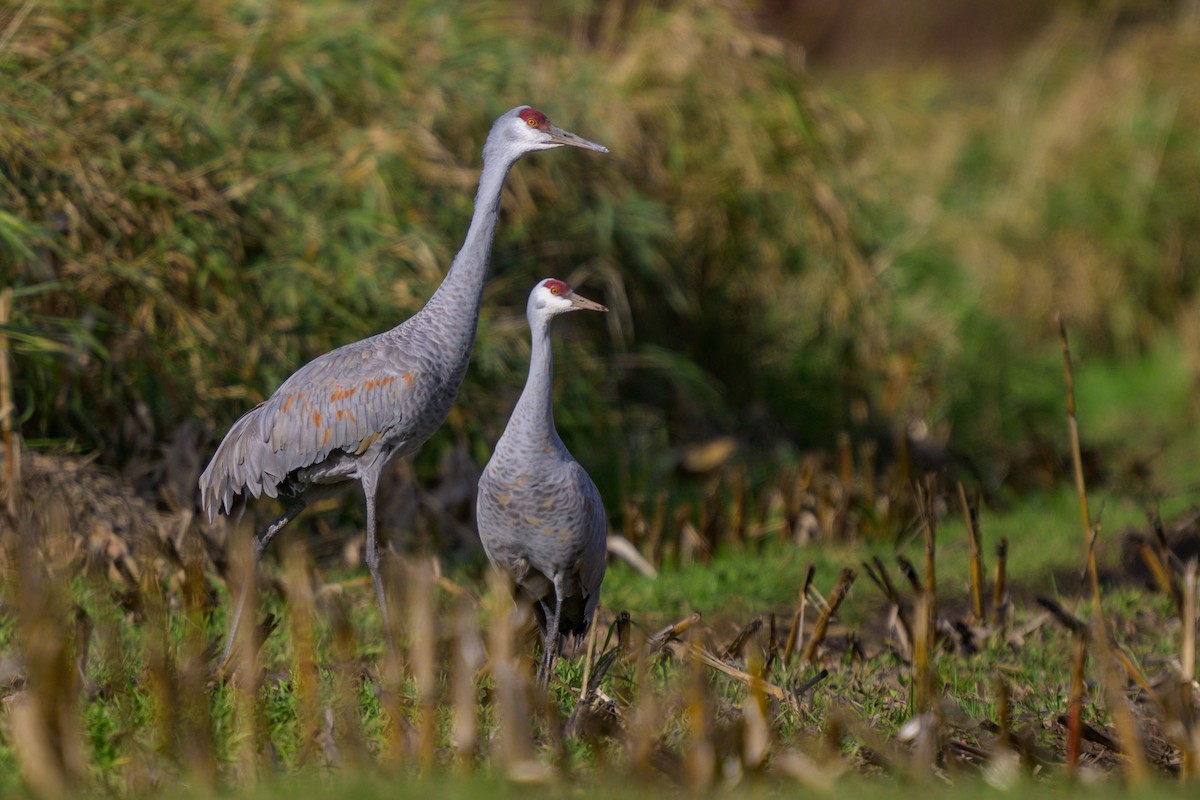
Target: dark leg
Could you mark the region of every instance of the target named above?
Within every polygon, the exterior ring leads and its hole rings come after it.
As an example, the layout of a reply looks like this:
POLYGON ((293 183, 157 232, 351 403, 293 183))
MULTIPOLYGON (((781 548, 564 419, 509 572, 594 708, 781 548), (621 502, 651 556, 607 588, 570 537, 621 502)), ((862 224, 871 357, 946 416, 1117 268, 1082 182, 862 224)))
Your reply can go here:
MULTIPOLYGON (((256 577, 257 565, 270 542, 279 531, 303 511, 309 501, 301 497, 286 510, 284 514, 254 536, 252 555, 253 561, 248 579, 253 582, 256 577)), ((243 586, 230 623, 228 637, 220 661, 222 665, 226 664, 231 654, 241 618, 245 609, 247 599, 250 594, 250 586, 243 586)))
POLYGON ((559 629, 563 599, 563 588, 561 576, 556 575, 554 579, 555 604, 553 615, 548 619, 546 631, 541 669, 543 682, 548 685, 553 664, 558 654, 560 633, 559 629))
POLYGON ((381 616, 381 622, 389 650, 395 654, 395 649, 380 566, 381 555, 377 539, 376 504, 376 478, 372 476, 362 478, 366 507, 367 530, 366 535, 365 559, 372 578, 381 616))

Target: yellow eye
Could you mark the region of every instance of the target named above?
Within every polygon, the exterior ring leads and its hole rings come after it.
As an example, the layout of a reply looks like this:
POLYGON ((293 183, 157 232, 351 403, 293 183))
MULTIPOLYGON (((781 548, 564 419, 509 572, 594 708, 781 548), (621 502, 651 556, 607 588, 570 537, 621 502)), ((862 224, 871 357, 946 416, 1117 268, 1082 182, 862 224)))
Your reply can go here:
POLYGON ((550 290, 552 294, 557 295, 560 293, 560 289, 556 286, 551 286, 550 290))
POLYGON ((535 117, 530 117, 526 119, 527 124, 531 127, 538 127, 538 122, 535 117))

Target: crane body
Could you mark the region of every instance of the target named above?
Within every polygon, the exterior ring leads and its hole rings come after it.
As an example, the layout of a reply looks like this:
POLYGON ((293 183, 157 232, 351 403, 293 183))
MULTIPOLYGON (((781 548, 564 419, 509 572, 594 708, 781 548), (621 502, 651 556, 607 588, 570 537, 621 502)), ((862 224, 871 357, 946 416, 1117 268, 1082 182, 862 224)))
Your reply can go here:
POLYGON ((563 636, 585 634, 594 613, 606 566, 607 521, 602 499, 592 479, 565 447, 554 426, 552 396, 552 353, 549 327, 554 315, 583 309, 607 312, 605 307, 577 295, 564 282, 549 278, 536 285, 526 307, 532 335, 531 362, 526 385, 479 481, 477 516, 480 539, 491 563, 511 575, 519 601, 532 604, 543 636, 542 674, 547 677, 563 636))

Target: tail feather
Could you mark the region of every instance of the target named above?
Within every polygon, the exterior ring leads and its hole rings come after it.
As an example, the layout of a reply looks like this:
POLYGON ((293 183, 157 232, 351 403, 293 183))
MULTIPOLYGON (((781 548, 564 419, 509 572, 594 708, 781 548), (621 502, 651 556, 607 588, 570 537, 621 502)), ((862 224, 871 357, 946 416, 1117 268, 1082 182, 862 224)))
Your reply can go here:
POLYGON ((271 454, 262 439, 259 415, 263 405, 259 405, 237 420, 223 439, 199 480, 202 510, 211 524, 218 512, 230 513, 236 495, 248 494, 257 498, 263 494, 274 498, 278 493, 278 485, 286 476, 286 472, 269 463, 271 454))

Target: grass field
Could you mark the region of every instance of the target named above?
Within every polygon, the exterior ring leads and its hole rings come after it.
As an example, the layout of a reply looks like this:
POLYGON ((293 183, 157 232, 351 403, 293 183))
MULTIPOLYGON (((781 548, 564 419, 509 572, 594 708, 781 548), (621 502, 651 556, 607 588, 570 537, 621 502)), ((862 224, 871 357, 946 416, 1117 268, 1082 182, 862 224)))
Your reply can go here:
MULTIPOLYGON (((1191 697, 1194 684, 1179 677, 1196 645, 1181 626, 1180 609, 1195 608, 1195 576, 1148 539, 1178 594, 1175 601, 1123 562, 1114 541, 1101 541, 1103 628, 1127 659, 1109 656, 1090 617, 1077 496, 1056 490, 980 518, 983 549, 982 617, 972 611, 968 536, 956 518, 953 492, 934 492, 928 512, 936 520, 936 561, 927 561, 925 526, 899 526, 891 539, 817 524, 800 546, 785 505, 739 508, 737 476, 716 483, 700 510, 667 511, 698 531, 663 546, 654 579, 613 562, 590 660, 582 649, 561 660, 547 694, 532 682, 533 641, 511 612, 507 592, 467 564, 440 576, 428 561, 406 561, 390 576, 402 651, 394 662, 387 653, 369 581, 357 570, 313 568, 309 549, 291 541, 266 586, 267 637, 258 652, 244 630, 234 662, 221 670, 214 659, 230 606, 225 589, 211 592, 208 576, 237 574, 206 556, 196 542, 209 534, 169 525, 155 547, 96 547, 97 520, 78 517, 61 529, 37 514, 7 539, 8 576, 0 651, 9 654, 4 727, 0 733, 0 789, 46 796, 76 788, 106 794, 237 792, 240 797, 277 797, 302 785, 318 792, 451 791, 474 794, 527 791, 621 794, 654 785, 772 795, 802 786, 872 794, 930 782, 969 791, 1072 792, 1078 784, 1149 776, 1169 796, 1174 774, 1190 774, 1192 722, 1174 697, 1191 697), (846 567, 859 572, 826 629, 818 619, 846 567), (995 596, 995 542, 1008 539, 1007 588, 995 596), (936 636, 924 624, 932 562, 936 567, 936 636), (1123 749, 1121 709, 1139 732, 1135 757, 1123 749), (918 565, 913 588, 895 567, 898 554, 918 565), (872 586, 870 560, 895 588, 872 586), (587 668, 592 702, 578 699, 587 668), (19 545, 35 538, 46 545, 37 554, 19 545), (797 608, 809 564, 815 578, 797 608), (1072 659, 1089 648, 1085 673, 1072 659)), ((817 471, 792 475, 805 507, 823 520, 828 491, 847 475, 817 471)), ((1106 505, 1105 519, 1144 525, 1121 492, 1104 490, 1090 498, 1106 505)), ((865 506, 864 475, 856 469, 842 488, 851 506, 865 506)), ((32 472, 22 503, 46 503, 46 485, 32 472)), ((879 496, 907 491, 879 480, 879 496)))
POLYGON ((830 30, 820 48, 787 10, 818 14, 820 3, 752 10, 737 2, 617 4, 303 0, 157 3, 30 0, 0 8, 0 484, 0 797, 32 797, 613 796, 641 793, 1095 796, 1194 792, 1200 761, 1195 655, 1200 429, 1200 30, 1192 4, 1057 3, 1017 27, 998 5, 994 34, 929 0, 912 19, 929 43, 897 56, 866 30, 830 30), (390 653, 361 556, 361 507, 354 490, 325 502, 288 530, 262 568, 258 609, 228 665, 216 663, 234 592, 246 579, 241 543, 276 507, 252 502, 244 521, 207 524, 194 516, 196 477, 229 423, 313 355, 392 325, 417 309, 441 279, 469 217, 482 137, 494 116, 523 101, 613 152, 601 160, 562 154, 524 160, 509 176, 471 372, 451 418, 415 459, 389 470, 380 496, 398 653, 390 653), (531 282, 553 272, 612 308, 607 329, 564 326, 556 363, 556 424, 602 490, 612 527, 654 570, 611 557, 595 638, 567 652, 546 689, 532 680, 536 641, 486 569, 470 517, 474 483, 520 387, 529 355, 520 310, 531 282), (1070 440, 1058 317, 1070 335, 1080 448, 1070 440), (1095 534, 1095 583, 1073 473, 1078 457, 1095 534), (951 41, 981 41, 979 58, 954 55, 951 41), (975 547, 961 498, 977 512, 975 547), (818 55, 859 50, 858 63, 818 55))

